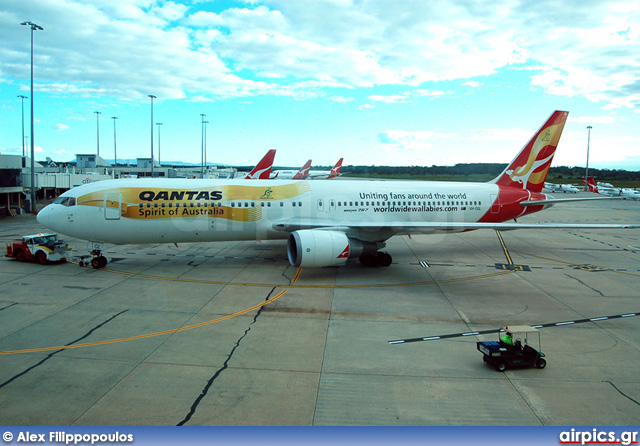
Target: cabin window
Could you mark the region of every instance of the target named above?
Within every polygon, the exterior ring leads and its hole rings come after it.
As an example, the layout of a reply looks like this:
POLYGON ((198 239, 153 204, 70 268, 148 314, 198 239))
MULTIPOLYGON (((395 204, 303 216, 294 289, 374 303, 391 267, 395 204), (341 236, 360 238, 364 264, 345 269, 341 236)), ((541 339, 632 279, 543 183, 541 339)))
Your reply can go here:
POLYGON ((194 203, 192 202, 191 202, 189 207, 193 208, 194 207, 194 203))
POLYGON ((302 202, 300 202, 298 203, 299 207, 302 207, 302 202))
POLYGON ((235 203, 233 201, 231 204, 231 207, 235 207, 235 203))
POLYGON ((166 204, 165 206, 165 203, 161 203, 161 207, 164 208, 165 208, 166 204))
POLYGON ((173 207, 173 204, 172 203, 168 203, 168 207, 171 208, 173 207))
POLYGON ((203 207, 207 208, 208 207, 208 203, 204 202, 206 203, 203 203, 203 207))
POLYGON ((295 207, 296 205, 296 203, 294 202, 292 202, 292 206, 295 207))
POLYGON ((271 202, 267 202, 267 207, 271 207, 271 202))
POLYGON ((280 207, 283 207, 284 206, 284 202, 280 202, 280 207))
POLYGON ((263 202, 261 202, 261 207, 265 207, 265 203, 263 202))

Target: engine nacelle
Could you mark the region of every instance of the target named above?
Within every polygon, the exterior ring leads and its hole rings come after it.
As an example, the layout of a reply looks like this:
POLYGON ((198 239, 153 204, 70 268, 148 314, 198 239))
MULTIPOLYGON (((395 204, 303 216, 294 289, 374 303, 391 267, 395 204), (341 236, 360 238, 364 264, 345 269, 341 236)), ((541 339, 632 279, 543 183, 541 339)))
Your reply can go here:
POLYGON ((295 231, 290 234, 287 243, 287 251, 290 264, 297 267, 316 267, 337 266, 345 264, 348 259, 365 254, 375 254, 377 250, 377 244, 349 238, 344 232, 312 229, 295 231))

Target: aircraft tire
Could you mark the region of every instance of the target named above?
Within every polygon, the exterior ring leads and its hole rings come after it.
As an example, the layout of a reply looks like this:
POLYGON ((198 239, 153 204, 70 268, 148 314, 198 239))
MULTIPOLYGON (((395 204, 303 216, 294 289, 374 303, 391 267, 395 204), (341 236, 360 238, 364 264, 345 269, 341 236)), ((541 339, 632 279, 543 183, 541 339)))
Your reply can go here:
POLYGON ((391 265, 392 261, 392 256, 389 254, 385 252, 379 252, 378 255, 378 259, 380 266, 387 267, 391 265))
POLYGON ((104 268, 106 266, 108 262, 106 257, 102 256, 100 256, 99 259, 100 268, 104 268))
POLYGON ((377 266, 376 263, 377 259, 375 256, 371 255, 362 255, 359 257, 360 263, 364 266, 369 267, 373 267, 377 266))
POLYGON ((100 264, 100 257, 93 257, 91 260, 91 264, 94 269, 98 269, 101 267, 100 264))

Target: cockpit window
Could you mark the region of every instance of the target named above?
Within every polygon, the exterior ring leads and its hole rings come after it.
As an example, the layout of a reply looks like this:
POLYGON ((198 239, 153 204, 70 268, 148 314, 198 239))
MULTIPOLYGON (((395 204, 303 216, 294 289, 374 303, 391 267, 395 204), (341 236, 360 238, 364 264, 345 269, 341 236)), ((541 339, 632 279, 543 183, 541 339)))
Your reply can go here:
POLYGON ((54 204, 58 204, 63 205, 68 207, 71 206, 75 206, 76 204, 76 199, 73 197, 66 197, 60 196, 52 203, 54 204))

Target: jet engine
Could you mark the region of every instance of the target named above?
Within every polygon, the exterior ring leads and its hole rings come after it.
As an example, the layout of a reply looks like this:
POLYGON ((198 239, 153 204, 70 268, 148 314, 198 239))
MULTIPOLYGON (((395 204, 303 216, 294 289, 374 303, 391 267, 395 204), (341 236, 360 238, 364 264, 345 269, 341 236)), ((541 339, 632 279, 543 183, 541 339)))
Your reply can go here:
POLYGON ((348 259, 365 255, 375 255, 377 248, 377 243, 365 242, 348 237, 344 232, 312 229, 294 231, 289 236, 287 244, 287 251, 290 264, 297 267, 316 267, 337 266, 345 264, 348 259))

